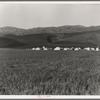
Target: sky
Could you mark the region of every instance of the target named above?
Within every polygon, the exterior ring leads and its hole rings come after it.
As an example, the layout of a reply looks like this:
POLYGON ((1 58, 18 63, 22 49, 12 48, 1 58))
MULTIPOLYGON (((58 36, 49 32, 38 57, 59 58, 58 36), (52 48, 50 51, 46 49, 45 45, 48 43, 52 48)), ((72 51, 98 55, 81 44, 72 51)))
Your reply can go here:
POLYGON ((91 26, 95 26, 100 25, 100 4, 48 4, 50 3, 46 4, 41 3, 39 4, 33 4, 24 3, 26 4, 18 3, 0 3, 0 27, 11 26, 17 27, 19 28, 23 28, 27 29, 35 27, 48 27, 55 26, 70 25, 78 25, 91 26))

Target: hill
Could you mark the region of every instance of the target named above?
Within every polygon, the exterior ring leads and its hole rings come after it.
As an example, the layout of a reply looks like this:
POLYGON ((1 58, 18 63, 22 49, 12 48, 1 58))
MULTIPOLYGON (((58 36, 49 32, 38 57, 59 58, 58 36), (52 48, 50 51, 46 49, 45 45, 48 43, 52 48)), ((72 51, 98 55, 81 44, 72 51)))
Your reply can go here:
POLYGON ((7 26, 9 27, 1 27, 0 30, 0 36, 9 35, 9 34, 16 35, 23 35, 23 33, 27 30, 23 29, 14 27, 7 26))
POLYGON ((0 30, 0 36, 9 35, 10 34, 19 36, 22 35, 36 34, 49 33, 54 33, 52 34, 56 33, 54 34, 59 33, 70 33, 79 32, 94 31, 100 30, 100 26, 93 26, 87 27, 80 25, 64 25, 66 26, 52 27, 40 27, 29 29, 25 29, 8 26, 6 27, 1 27, 0 30))
POLYGON ((0 48, 26 48, 41 47, 45 45, 45 46, 50 47, 54 47, 58 46, 65 47, 82 47, 82 48, 90 46, 91 47, 93 47, 100 46, 100 26, 95 26, 87 27, 79 25, 74 26, 70 26, 66 25, 68 26, 51 27, 41 28, 42 27, 38 28, 28 29, 28 30, 16 28, 14 27, 8 27, 0 28, 0 48))
POLYGON ((100 26, 93 26, 87 27, 80 25, 72 25, 74 26, 68 25, 64 25, 66 26, 52 27, 41 27, 29 29, 24 32, 24 35, 35 34, 49 33, 54 33, 52 34, 61 33, 68 33, 81 32, 91 31, 95 31, 100 30, 100 26))

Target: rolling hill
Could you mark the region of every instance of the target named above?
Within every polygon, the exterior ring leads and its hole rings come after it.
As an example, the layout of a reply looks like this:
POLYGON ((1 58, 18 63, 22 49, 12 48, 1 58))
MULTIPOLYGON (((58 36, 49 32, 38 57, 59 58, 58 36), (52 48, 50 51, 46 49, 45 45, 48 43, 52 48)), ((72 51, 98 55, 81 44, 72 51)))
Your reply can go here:
POLYGON ((25 48, 40 47, 44 46, 44 45, 48 47, 54 47, 58 46, 65 47, 82 47, 82 48, 90 46, 91 47, 93 47, 100 46, 100 26, 93 26, 87 27, 79 25, 74 26, 66 25, 67 26, 51 27, 45 27, 43 28, 41 27, 29 29, 23 29, 12 27, 4 27, 0 28, 0 48, 25 48))
POLYGON ((9 35, 9 34, 16 35, 23 35, 23 33, 27 30, 23 29, 14 27, 6 26, 8 27, 1 27, 0 30, 0 36, 9 35))

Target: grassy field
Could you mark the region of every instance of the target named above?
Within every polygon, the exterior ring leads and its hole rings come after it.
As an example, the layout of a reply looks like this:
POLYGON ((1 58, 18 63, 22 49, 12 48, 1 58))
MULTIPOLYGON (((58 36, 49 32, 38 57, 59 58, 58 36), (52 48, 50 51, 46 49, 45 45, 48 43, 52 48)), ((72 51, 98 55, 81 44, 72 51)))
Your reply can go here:
POLYGON ((0 49, 0 94, 3 95, 99 95, 100 93, 100 52, 96 52, 90 51, 91 52, 85 51, 36 51, 17 49, 0 49))

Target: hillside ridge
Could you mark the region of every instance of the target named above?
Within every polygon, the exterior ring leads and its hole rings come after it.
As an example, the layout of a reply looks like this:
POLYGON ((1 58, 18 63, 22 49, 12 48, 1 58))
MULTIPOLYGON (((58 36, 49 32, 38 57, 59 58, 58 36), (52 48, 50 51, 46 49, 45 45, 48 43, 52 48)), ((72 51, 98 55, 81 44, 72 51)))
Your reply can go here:
POLYGON ((52 48, 57 46, 66 47, 84 47, 93 47, 100 46, 100 26, 93 26, 87 27, 80 25, 76 25, 71 26, 69 25, 64 25, 66 26, 52 27, 41 27, 28 29, 24 29, 13 27, 4 27, 0 28, 0 48, 29 48, 46 46, 48 47, 52 47, 52 48))

